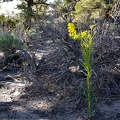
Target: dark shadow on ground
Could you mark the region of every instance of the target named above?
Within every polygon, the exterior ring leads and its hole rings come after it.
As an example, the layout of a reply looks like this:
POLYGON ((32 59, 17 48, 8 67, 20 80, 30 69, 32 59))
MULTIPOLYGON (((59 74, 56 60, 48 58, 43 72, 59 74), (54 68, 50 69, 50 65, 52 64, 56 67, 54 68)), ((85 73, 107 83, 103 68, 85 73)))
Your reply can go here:
MULTIPOLYGON (((83 120, 87 120, 87 118, 86 117, 82 115, 80 111, 70 112, 72 113, 66 113, 63 108, 62 110, 57 111, 56 106, 54 109, 54 107, 50 110, 41 110, 38 108, 39 109, 32 108, 26 105, 21 105, 23 104, 18 101, 15 101, 11 102, 0 102, 0 120, 8 120, 12 119, 17 120, 29 120, 27 119, 32 120, 80 120, 78 119, 83 120)), ((105 120, 105 118, 100 115, 100 114, 96 112, 96 116, 95 114, 92 118, 92 120, 97 120, 95 119, 101 120, 105 120)))
MULTIPOLYGON (((0 102, 0 120, 5 120, 3 119, 8 120, 12 119, 19 120, 42 120, 46 119, 44 120, 56 120, 57 118, 56 119, 54 118, 58 115, 59 116, 63 116, 64 120, 67 120, 66 115, 68 115, 64 112, 63 108, 61 111, 57 111, 56 108, 52 108, 51 110, 41 110, 38 108, 39 109, 32 108, 26 105, 24 105, 21 103, 19 102, 21 101, 15 101, 11 102, 0 102)), ((79 118, 78 114, 76 117, 77 120, 77 117, 79 118)), ((58 120, 60 120, 59 117, 58 120)), ((72 120, 71 118, 70 120, 72 120)), ((69 120, 69 117, 68 118, 69 120)))

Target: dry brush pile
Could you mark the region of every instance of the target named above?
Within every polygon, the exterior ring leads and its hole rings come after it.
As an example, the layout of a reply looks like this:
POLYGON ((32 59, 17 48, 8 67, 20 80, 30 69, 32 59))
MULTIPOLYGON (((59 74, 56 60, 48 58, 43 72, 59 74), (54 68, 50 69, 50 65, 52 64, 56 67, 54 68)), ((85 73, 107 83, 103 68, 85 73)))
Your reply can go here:
MULTIPOLYGON (((87 100, 86 79, 83 72, 84 72, 83 68, 80 63, 82 59, 82 56, 79 45, 79 41, 74 41, 70 38, 69 38, 66 30, 67 24, 59 21, 55 21, 51 20, 51 21, 44 20, 37 23, 32 27, 28 34, 28 47, 26 51, 22 53, 23 49, 9 56, 12 60, 12 62, 8 61, 10 64, 15 61, 14 56, 17 55, 20 57, 17 60, 22 60, 22 69, 20 69, 21 74, 26 77, 26 79, 33 83, 26 88, 26 92, 31 96, 43 95, 54 96, 58 98, 63 104, 67 103, 68 106, 72 108, 78 108, 87 105, 87 100)), ((104 21, 104 22, 97 22, 94 29, 97 33, 93 41, 94 42, 93 53, 93 71, 91 81, 93 97, 93 100, 96 101, 100 99, 109 97, 115 95, 120 95, 120 78, 119 74, 120 70, 120 44, 119 25, 116 26, 115 24, 104 21)), ((8 58, 6 58, 4 62, 6 62, 8 58)))
MULTIPOLYGON (((37 27, 36 32, 33 36, 30 36, 30 46, 29 50, 33 55, 36 65, 34 72, 29 73, 32 75, 28 74, 29 78, 33 83, 32 86, 27 88, 27 89, 31 95, 48 95, 57 96, 60 101, 67 101, 67 105, 68 104, 72 103, 72 107, 77 108, 86 105, 87 101, 86 79, 83 72, 83 68, 80 63, 82 58, 81 52, 79 46, 79 41, 72 41, 67 35, 65 28, 65 24, 60 23, 60 22, 53 27, 54 23, 46 22, 40 23, 38 29, 37 27)), ((119 82, 120 56, 119 54, 120 50, 120 45, 119 25, 116 27, 115 23, 110 23, 105 21, 103 22, 97 23, 94 29, 97 33, 94 39, 93 58, 93 70, 92 77, 91 82, 92 80, 92 85, 93 101, 96 101, 100 99, 106 98, 120 94, 120 80, 119 82)), ((38 27, 38 22, 37 25, 38 27)))

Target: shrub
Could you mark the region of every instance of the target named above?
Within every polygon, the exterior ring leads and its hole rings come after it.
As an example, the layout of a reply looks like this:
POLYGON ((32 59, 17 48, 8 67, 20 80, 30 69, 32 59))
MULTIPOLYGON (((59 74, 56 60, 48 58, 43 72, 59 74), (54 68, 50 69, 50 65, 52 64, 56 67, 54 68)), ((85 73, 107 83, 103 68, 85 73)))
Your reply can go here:
POLYGON ((21 48, 25 49, 26 47, 26 45, 18 38, 14 36, 9 33, 2 32, 1 34, 0 32, 0 51, 4 52, 4 55, 5 57, 15 52, 17 48, 21 48))

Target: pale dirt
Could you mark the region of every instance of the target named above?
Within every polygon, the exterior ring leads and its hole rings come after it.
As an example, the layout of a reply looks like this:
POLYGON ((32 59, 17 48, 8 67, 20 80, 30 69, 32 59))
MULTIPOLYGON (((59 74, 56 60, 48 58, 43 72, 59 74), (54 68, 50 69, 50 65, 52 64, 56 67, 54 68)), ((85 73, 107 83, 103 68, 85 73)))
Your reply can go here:
MULTIPOLYGON (((55 110, 51 112, 52 107, 53 109, 54 103, 57 103, 57 98, 49 96, 40 97, 42 96, 31 98, 24 93, 24 90, 27 85, 31 84, 31 83, 21 79, 23 78, 15 78, 15 74, 16 75, 18 74, 9 73, 9 76, 6 72, 0 74, 0 120, 86 120, 88 119, 83 118, 81 113, 82 112, 78 111, 71 113, 64 113, 64 110, 60 112, 55 112, 55 110), (23 97, 20 96, 25 96, 23 97), (12 77, 13 75, 13 79, 12 77)), ((97 120, 95 119, 102 120, 120 120, 120 99, 115 100, 109 99, 108 100, 99 102, 96 106, 96 110, 101 114, 94 117, 93 116, 93 120, 97 120)))
POLYGON ((26 97, 28 98, 19 98, 23 95, 25 95, 25 93, 23 91, 26 85, 31 84, 27 82, 15 79, 14 80, 4 79, 5 77, 2 76, 1 79, 0 84, 1 82, 0 95, 0 120, 55 120, 53 119, 58 120, 56 119, 63 120, 75 120, 79 119, 75 117, 70 115, 62 116, 64 115, 54 115, 54 113, 49 115, 49 109, 50 111, 53 104, 53 101, 57 101, 55 100, 57 99, 52 97, 51 99, 46 96, 46 99, 44 96, 43 98, 39 97, 33 99, 28 96, 26 97))

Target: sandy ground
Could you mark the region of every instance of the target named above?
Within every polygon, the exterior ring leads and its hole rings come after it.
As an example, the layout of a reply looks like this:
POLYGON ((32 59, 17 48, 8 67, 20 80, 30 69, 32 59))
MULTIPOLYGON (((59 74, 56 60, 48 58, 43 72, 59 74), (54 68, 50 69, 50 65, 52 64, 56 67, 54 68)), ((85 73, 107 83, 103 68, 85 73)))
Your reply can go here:
MULTIPOLYGON (((22 77, 14 77, 17 76, 17 73, 11 72, 12 73, 6 72, 1 72, 0 75, 0 120, 88 120, 84 118, 83 117, 80 111, 76 111, 72 113, 64 113, 64 110, 59 112, 56 112, 53 108, 54 104, 52 104, 57 102, 57 98, 48 96, 41 97, 41 96, 36 97, 32 98, 25 93, 24 90, 26 86, 30 84, 31 83, 23 80, 22 81, 22 77)), ((120 99, 114 100, 113 100, 109 98, 105 100, 107 101, 102 101, 97 104, 96 107, 97 112, 95 114, 93 118, 93 120, 97 120, 95 119, 102 120, 120 120, 120 99), (98 116, 98 112, 99 110, 99 114, 98 116)))
MULTIPOLYGON (((45 96, 47 97, 39 97, 32 99, 34 98, 31 98, 24 93, 24 90, 27 85, 30 84, 29 82, 21 80, 20 78, 15 78, 15 74, 11 73, 4 73, 4 72, 0 74, 1 75, 0 78, 0 120, 55 120, 53 119, 58 120, 56 119, 63 120, 74 120, 74 116, 68 115, 64 116, 64 112, 63 115, 60 115, 56 113, 52 113, 51 109, 53 105, 53 101, 56 101, 56 98, 45 96)), ((75 115, 77 115, 76 113, 75 115)))

